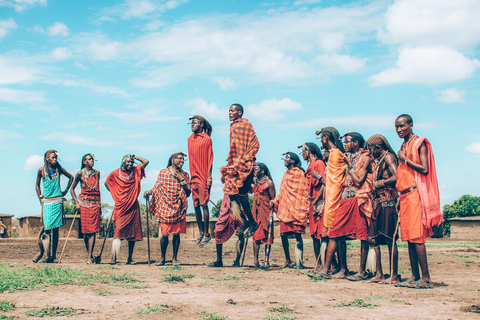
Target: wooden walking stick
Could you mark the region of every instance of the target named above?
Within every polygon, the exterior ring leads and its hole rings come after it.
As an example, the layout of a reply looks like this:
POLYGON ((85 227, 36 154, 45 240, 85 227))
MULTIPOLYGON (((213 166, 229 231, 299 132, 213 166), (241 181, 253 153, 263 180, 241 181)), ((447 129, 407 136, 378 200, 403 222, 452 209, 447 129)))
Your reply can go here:
POLYGON ((146 213, 147 231, 147 244, 148 262, 149 267, 151 263, 150 262, 151 258, 150 253, 150 249, 149 232, 149 210, 148 197, 146 200, 146 213))
POLYGON ((214 206, 220 211, 220 209, 210 198, 209 200, 212 204, 214 206))
POLYGON ((104 237, 101 249, 99 255, 94 257, 94 260, 95 264, 100 264, 101 262, 101 258, 106 241, 110 227, 111 221, 112 221, 113 213, 112 213, 108 221, 106 228, 104 232, 104 237))
POLYGON ((271 240, 273 232, 273 209, 271 209, 270 212, 269 219, 268 234, 267 241, 267 245, 265 251, 265 256, 264 267, 267 268, 269 267, 269 259, 271 247, 271 240))
POLYGON ((248 244, 248 239, 250 238, 246 237, 243 237, 245 238, 245 242, 243 250, 243 253, 240 266, 242 266, 243 268, 245 256, 246 255, 246 251, 248 244))
POLYGON ((61 262, 66 245, 67 242, 69 238, 70 233, 74 224, 77 213, 78 210, 75 210, 74 218, 73 219, 67 235, 67 237, 64 243, 64 245, 62 251, 58 260, 59 265, 61 262))

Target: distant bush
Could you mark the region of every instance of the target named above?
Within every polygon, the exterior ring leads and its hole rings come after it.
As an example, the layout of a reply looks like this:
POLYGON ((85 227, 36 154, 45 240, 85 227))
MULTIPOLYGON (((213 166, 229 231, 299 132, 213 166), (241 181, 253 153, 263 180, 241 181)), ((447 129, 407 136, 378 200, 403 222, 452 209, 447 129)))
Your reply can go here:
POLYGON ((469 195, 462 195, 459 199, 455 201, 450 205, 445 205, 443 208, 443 215, 445 222, 444 224, 445 228, 445 234, 449 236, 450 234, 450 228, 451 224, 448 220, 452 218, 459 217, 480 216, 480 197, 469 195))

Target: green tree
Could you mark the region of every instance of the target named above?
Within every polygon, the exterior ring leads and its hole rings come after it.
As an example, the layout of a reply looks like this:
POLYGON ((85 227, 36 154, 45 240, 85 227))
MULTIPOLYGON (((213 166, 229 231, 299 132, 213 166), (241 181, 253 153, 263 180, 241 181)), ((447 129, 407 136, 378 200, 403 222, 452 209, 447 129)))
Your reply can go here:
POLYGON ((450 205, 445 205, 443 208, 443 215, 445 222, 445 234, 449 236, 450 234, 450 228, 451 224, 448 220, 455 217, 461 217, 476 216, 480 215, 480 197, 469 195, 462 195, 459 199, 455 201, 450 205))

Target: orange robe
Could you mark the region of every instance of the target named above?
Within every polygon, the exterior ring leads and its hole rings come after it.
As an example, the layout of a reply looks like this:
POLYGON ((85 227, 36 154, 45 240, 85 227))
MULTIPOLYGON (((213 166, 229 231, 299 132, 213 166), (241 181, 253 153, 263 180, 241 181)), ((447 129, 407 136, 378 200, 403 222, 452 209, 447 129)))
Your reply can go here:
POLYGON ((344 155, 339 149, 335 148, 330 150, 327 167, 325 195, 324 226, 329 229, 333 226, 335 215, 342 201, 342 194, 344 186, 347 166, 343 159, 344 155))
POLYGON ((426 175, 421 174, 405 163, 399 163, 396 175, 396 187, 400 194, 400 215, 401 237, 403 241, 408 241, 414 243, 425 243, 427 237, 433 236, 432 226, 440 224, 443 220, 440 209, 440 205, 438 187, 438 183, 436 177, 436 169, 431 146, 427 139, 414 135, 409 141, 402 144, 402 150, 405 150, 407 158, 411 161, 419 164, 419 149, 424 142, 426 144, 429 169, 429 173, 426 175))
POLYGON ((273 200, 275 206, 275 210, 280 221, 286 224, 291 223, 306 228, 309 209, 308 192, 308 184, 303 171, 299 167, 295 167, 286 171, 282 179, 279 195, 273 200))

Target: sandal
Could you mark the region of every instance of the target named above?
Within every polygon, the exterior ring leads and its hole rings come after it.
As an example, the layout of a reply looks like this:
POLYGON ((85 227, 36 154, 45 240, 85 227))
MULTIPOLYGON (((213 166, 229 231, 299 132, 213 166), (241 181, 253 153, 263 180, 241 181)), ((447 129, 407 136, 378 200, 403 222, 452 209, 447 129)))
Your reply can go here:
POLYGON ((164 266, 165 264, 165 260, 158 260, 155 264, 155 266, 164 266))
POLYGON ((220 261, 215 261, 210 263, 209 262, 208 267, 218 268, 223 267, 223 263, 222 261, 218 262, 220 261))
POLYGON ((368 279, 368 276, 366 275, 362 276, 357 273, 356 274, 349 276, 346 277, 347 280, 354 281, 363 281, 368 279))
POLYGON ((204 236, 201 241, 198 245, 198 246, 202 248, 203 247, 207 244, 208 244, 211 239, 211 235, 207 235, 209 236, 204 236))
POLYGON ((194 239, 194 245, 197 246, 200 244, 203 239, 203 236, 199 236, 195 241, 194 239))
POLYGON ((132 260, 130 260, 126 262, 126 265, 135 265, 138 263, 132 260))
POLYGON ((180 262, 179 264, 178 260, 172 260, 172 266, 180 266, 180 262))
POLYGON ((308 278, 309 277, 313 279, 330 279, 332 278, 331 275, 323 273, 322 271, 318 271, 313 273, 308 274, 308 278))

